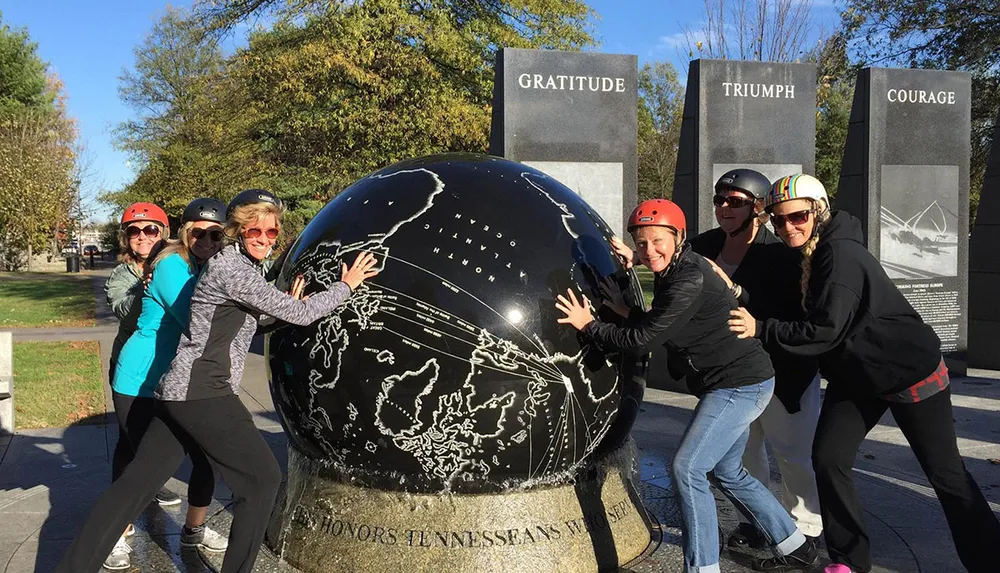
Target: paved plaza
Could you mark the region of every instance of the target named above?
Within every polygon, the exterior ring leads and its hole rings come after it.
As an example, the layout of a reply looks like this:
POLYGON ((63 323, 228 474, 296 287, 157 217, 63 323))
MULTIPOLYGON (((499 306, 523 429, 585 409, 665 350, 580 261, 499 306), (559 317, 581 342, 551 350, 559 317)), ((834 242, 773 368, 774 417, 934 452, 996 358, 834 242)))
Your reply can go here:
MULTIPOLYGON (((13 437, 0 437, 0 568, 0 573, 50 573, 97 497, 109 484, 111 455, 117 436, 113 413, 84 424, 64 428, 24 431, 13 437)), ((855 473, 873 542, 876 573, 962 572, 942 511, 913 455, 891 417, 885 417, 859 449, 855 473)), ((661 525, 659 538, 640 562, 631 564, 627 571, 642 572, 681 571, 680 530, 667 467, 696 399, 690 396, 648 389, 643 410, 632 431, 640 452, 639 469, 640 487, 646 507, 661 525)), ((972 370, 969 377, 953 379, 953 400, 960 451, 996 513, 1000 513, 1000 372, 972 370)), ((222 559, 180 550, 179 539, 185 505, 163 508, 151 504, 137 524, 138 532, 133 539, 133 571, 190 573, 214 570, 222 559)), ((250 354, 241 398, 253 415, 257 425, 283 467, 286 459, 286 440, 271 403, 262 355, 250 354)), ((104 272, 91 275, 99 302, 97 327, 72 329, 22 329, 14 331, 14 341, 43 340, 99 340, 105 367, 116 327, 100 293, 104 272)), ((218 486, 209 524, 222 532, 228 532, 230 494, 223 484, 218 486)), ((753 552, 726 551, 721 571, 728 573, 746 571, 753 552)), ((263 551, 255 572, 294 571, 263 551)), ((183 466, 168 484, 176 493, 185 494, 189 465, 183 466)), ((735 528, 735 511, 727 502, 719 500, 723 529, 735 528)), ((771 487, 779 486, 777 475, 771 487)))

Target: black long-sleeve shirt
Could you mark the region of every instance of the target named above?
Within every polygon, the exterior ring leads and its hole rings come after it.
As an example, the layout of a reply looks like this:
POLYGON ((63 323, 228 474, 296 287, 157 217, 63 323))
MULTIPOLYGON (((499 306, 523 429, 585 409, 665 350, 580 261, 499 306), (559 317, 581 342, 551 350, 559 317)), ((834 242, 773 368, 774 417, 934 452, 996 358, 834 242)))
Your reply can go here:
POLYGON ((723 281, 704 258, 687 249, 662 275, 657 275, 654 284, 654 295, 650 311, 635 309, 624 327, 598 321, 590 322, 583 333, 603 349, 644 353, 659 345, 666 346, 671 370, 685 374, 689 391, 697 396, 717 388, 731 388, 760 383, 774 375, 770 361, 758 340, 740 339, 728 328, 729 312, 737 307, 737 303, 723 281))
MULTIPOLYGON (((773 318, 786 321, 803 320, 805 313, 802 304, 800 280, 801 280, 801 253, 784 245, 781 240, 765 227, 761 227, 731 279, 743 288, 739 303, 746 307, 755 318, 762 319, 773 318)), ((800 401, 803 394, 815 378, 818 370, 818 360, 812 356, 802 356, 790 353, 776 345, 764 345, 770 357, 775 371, 775 395, 790 414, 801 410, 800 401)), ((701 234, 690 241, 694 251, 714 261, 719 255, 725 242, 726 233, 717 227, 701 234)))

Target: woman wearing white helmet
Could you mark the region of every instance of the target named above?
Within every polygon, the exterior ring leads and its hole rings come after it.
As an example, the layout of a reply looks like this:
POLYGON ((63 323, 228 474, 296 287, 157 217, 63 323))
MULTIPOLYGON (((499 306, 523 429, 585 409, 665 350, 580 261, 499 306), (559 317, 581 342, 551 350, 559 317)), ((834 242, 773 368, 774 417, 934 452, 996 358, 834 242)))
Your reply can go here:
POLYGON ((948 374, 940 353, 940 341, 887 276, 877 260, 866 250, 860 220, 843 211, 832 211, 823 185, 814 177, 799 174, 776 180, 765 202, 777 235, 789 246, 802 250, 802 301, 807 316, 802 321, 756 320, 744 308, 734 312, 730 327, 741 336, 757 336, 767 345, 777 345, 792 353, 819 357, 821 371, 829 383, 816 433, 813 454, 826 544, 833 563, 825 569, 829 573, 867 572, 871 569, 870 544, 851 471, 858 446, 888 409, 906 437, 942 504, 960 559, 970 573, 996 571, 995 544, 1000 537, 1000 524, 963 462, 956 444, 948 374))

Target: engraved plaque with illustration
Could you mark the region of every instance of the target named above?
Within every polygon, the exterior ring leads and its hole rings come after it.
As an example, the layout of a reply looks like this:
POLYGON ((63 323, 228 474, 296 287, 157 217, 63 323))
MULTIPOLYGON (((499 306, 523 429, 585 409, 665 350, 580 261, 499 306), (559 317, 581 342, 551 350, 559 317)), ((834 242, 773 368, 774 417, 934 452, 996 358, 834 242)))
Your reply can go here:
POLYGON ((889 276, 926 323, 933 328, 941 341, 942 352, 952 352, 959 348, 959 328, 963 312, 958 281, 959 167, 951 165, 884 165, 881 172, 880 241, 880 261, 889 276))

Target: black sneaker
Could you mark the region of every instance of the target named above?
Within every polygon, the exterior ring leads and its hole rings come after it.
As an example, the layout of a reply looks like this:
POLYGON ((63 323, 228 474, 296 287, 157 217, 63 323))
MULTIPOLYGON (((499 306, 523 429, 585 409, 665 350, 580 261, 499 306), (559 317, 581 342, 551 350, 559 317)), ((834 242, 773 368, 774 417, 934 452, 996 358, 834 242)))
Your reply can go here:
POLYGON ((800 570, 812 568, 818 561, 819 557, 819 553, 812 541, 807 539, 802 545, 788 555, 754 560, 752 564, 752 569, 756 571, 764 571, 775 572, 800 570))
POLYGON ((181 503, 181 498, 169 490, 164 487, 159 490, 155 497, 155 501, 161 506, 173 506, 181 503))
POLYGON ((735 530, 728 536, 727 545, 730 547, 748 547, 756 549, 761 549, 768 546, 767 541, 756 527, 748 523, 741 522, 735 530))

